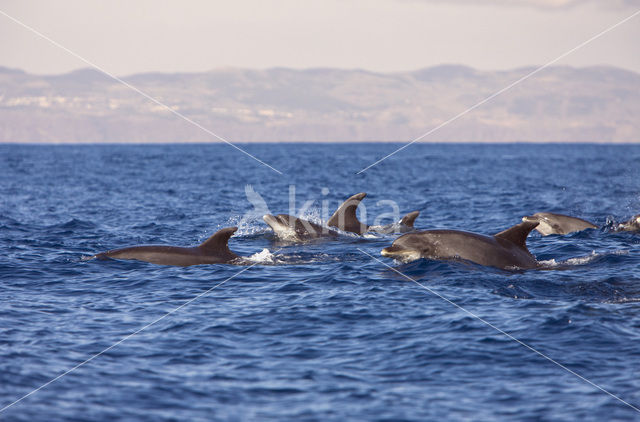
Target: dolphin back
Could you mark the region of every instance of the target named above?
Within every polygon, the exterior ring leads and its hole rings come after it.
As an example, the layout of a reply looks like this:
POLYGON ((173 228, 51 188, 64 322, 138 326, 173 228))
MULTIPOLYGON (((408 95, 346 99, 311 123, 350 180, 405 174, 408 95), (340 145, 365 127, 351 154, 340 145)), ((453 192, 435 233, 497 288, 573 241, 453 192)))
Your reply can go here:
POLYGON ((510 228, 496 234, 493 236, 497 239, 500 239, 508 241, 525 250, 528 252, 526 244, 526 240, 530 232, 534 229, 539 225, 539 221, 525 221, 510 228))
POLYGON ((236 256, 236 254, 231 251, 228 246, 228 242, 231 236, 237 231, 238 227, 228 227, 220 230, 207 239, 207 240, 197 247, 206 255, 221 255, 236 256))
POLYGON ((361 201, 367 194, 362 192, 354 195, 347 199, 338 209, 327 222, 328 227, 336 227, 342 230, 359 234, 364 234, 367 230, 367 226, 359 221, 356 215, 356 210, 361 201))
POLYGON ((401 224, 406 226, 412 228, 414 227, 414 223, 417 217, 419 216, 420 212, 418 211, 414 211, 407 214, 402 218, 400 222, 401 224))

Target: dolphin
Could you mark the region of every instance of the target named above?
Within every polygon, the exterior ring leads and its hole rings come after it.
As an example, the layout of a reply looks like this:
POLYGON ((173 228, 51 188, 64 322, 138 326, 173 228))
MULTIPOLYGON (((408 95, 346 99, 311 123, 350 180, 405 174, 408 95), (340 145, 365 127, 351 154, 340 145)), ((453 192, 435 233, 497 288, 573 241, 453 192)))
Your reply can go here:
POLYGON ((405 234, 396 239, 390 247, 382 249, 381 254, 401 261, 408 262, 422 258, 441 260, 463 259, 477 264, 505 269, 519 268, 524 269, 536 268, 539 264, 526 247, 526 237, 540 223, 536 222, 524 222, 491 236, 455 230, 430 230, 405 234))
POLYGON ((368 231, 368 226, 365 224, 359 221, 356 215, 356 210, 361 201, 366 195, 366 193, 362 192, 350 197, 338 208, 327 222, 327 226, 331 227, 335 227, 343 231, 355 233, 361 235, 368 231))
POLYGON ((228 240, 236 231, 238 227, 230 227, 221 229, 210 237, 204 242, 198 246, 194 247, 159 246, 136 246, 113 250, 97 254, 93 257, 100 259, 109 259, 107 258, 130 260, 136 260, 163 265, 185 266, 205 264, 214 264, 231 263, 240 257, 232 252, 228 247, 228 240))
POLYGON ((345 201, 332 216, 326 224, 330 227, 336 227, 343 231, 355 233, 361 235, 370 232, 375 232, 387 234, 392 233, 404 233, 414 230, 413 225, 420 211, 414 211, 404 216, 399 222, 388 225, 380 226, 369 226, 359 221, 356 215, 356 209, 367 193, 362 192, 352 196, 345 201))
POLYGON ((597 229, 597 226, 585 220, 578 218, 560 214, 545 212, 534 213, 532 216, 526 216, 521 219, 524 221, 536 221, 540 223, 535 229, 544 236, 552 234, 567 234, 580 231, 587 229, 597 229))
POLYGON ((285 214, 279 214, 276 216, 267 214, 262 217, 266 224, 270 226, 280 239, 298 241, 323 237, 336 237, 339 233, 326 227, 313 223, 309 221, 285 214))
POLYGON ((405 215, 399 222, 386 225, 372 226, 368 226, 368 232, 375 232, 384 234, 399 233, 405 233, 410 232, 415 230, 414 223, 416 219, 420 213, 419 211, 414 211, 405 215))
POLYGON ((414 230, 413 225, 415 220, 419 214, 417 210, 406 215, 398 222, 393 224, 380 226, 369 226, 357 220, 356 209, 367 193, 359 193, 350 197, 339 207, 328 221, 326 227, 286 214, 280 214, 276 216, 269 214, 263 215, 263 220, 271 227, 278 237, 282 239, 298 241, 322 237, 337 237, 338 232, 327 227, 333 227, 343 231, 355 233, 361 235, 367 232, 390 233, 403 233, 414 230))
POLYGON ((624 223, 619 224, 615 227, 614 231, 640 231, 640 214, 638 214, 631 218, 631 219, 624 223))

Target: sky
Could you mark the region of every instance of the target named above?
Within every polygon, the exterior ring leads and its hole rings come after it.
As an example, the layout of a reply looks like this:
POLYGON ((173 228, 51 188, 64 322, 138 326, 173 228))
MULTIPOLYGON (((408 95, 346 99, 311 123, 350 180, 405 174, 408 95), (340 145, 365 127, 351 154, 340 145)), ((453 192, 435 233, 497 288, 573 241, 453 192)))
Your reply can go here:
MULTIPOLYGON (((227 67, 256 68, 284 67, 297 68, 329 67, 387 72, 408 71, 440 64, 462 64, 484 70, 498 70, 545 64, 627 17, 640 10, 640 0, 333 0, 310 1, 292 0, 175 1, 157 0, 115 1, 69 0, 46 1, 0 0, 0 66, 22 69, 35 74, 57 74, 88 67, 84 62, 9 19, 6 14, 31 27, 110 73, 121 75, 145 72, 198 72, 227 67)), ((632 19, 556 63, 574 66, 609 65, 640 72, 640 13, 632 19)))

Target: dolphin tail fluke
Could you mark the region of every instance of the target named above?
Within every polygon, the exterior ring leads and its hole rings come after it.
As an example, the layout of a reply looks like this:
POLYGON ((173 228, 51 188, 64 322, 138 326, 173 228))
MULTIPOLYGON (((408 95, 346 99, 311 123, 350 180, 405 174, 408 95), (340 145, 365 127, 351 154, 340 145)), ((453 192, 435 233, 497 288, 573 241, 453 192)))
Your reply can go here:
POLYGON ((230 237, 237 231, 238 227, 231 227, 227 228, 224 228, 215 233, 199 246, 200 249, 207 252, 215 253, 226 252, 233 254, 228 247, 228 242, 230 237))
POLYGON ((342 230, 361 234, 367 231, 367 227, 359 221, 356 215, 356 210, 361 201, 366 195, 366 193, 359 193, 352 196, 345 201, 332 216, 326 224, 330 227, 336 227, 342 230))
POLYGON ((527 249, 526 242, 527 237, 532 230, 539 225, 539 221, 525 221, 521 223, 503 231, 494 235, 494 237, 506 240, 511 242, 521 247, 522 248, 527 249))
POLYGON ((420 213, 419 211, 415 211, 407 214, 401 219, 401 224, 405 225, 405 226, 413 228, 414 227, 414 223, 417 217, 418 217, 420 213))

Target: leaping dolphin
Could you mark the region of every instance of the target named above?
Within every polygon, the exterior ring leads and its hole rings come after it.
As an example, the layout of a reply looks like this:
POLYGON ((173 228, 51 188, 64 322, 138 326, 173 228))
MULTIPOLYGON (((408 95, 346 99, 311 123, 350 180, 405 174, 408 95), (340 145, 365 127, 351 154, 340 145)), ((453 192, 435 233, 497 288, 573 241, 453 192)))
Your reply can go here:
POLYGON ((402 235, 389 247, 382 249, 381 254, 401 261, 408 262, 422 258, 441 260, 463 259, 477 264, 505 269, 513 269, 517 268, 526 269, 534 268, 538 266, 536 259, 528 250, 526 244, 527 235, 540 223, 536 222, 524 222, 510 228, 492 236, 454 230, 430 230, 402 235))
POLYGON ((582 219, 561 214, 545 212, 540 212, 529 216, 523 217, 522 221, 536 221, 540 223, 535 229, 544 236, 552 234, 567 234, 588 229, 597 229, 597 226, 587 221, 582 219))
POLYGON ((118 249, 96 254, 94 258, 103 259, 109 259, 107 258, 130 260, 136 260, 163 265, 186 266, 205 264, 214 264, 231 263, 240 257, 232 252, 228 247, 228 240, 236 231, 238 227, 230 227, 221 229, 201 244, 195 247, 157 246, 137 246, 118 249))

